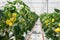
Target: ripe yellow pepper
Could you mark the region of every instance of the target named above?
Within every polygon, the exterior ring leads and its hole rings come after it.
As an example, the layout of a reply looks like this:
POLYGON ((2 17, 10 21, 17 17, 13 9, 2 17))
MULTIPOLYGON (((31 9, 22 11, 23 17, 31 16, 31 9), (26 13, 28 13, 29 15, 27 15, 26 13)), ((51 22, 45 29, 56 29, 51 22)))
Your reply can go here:
POLYGON ((17 13, 12 13, 12 17, 16 17, 17 15, 17 13))
POLYGON ((60 26, 60 23, 57 25, 60 26))
POLYGON ((47 24, 49 21, 50 20, 46 20, 45 23, 47 24))
POLYGON ((45 25, 48 26, 48 24, 45 25))
POLYGON ((12 26, 14 24, 10 21, 12 20, 6 20, 6 24, 10 26, 12 26))
POLYGON ((10 19, 11 22, 15 22, 16 20, 17 19, 13 17, 11 18, 10 19))
POLYGON ((12 21, 10 24, 9 22, 9 26, 12 26, 13 25, 12 21))
POLYGON ((6 24, 8 25, 11 21, 10 20, 6 20, 6 24))
POLYGON ((59 33, 60 32, 60 28, 56 28, 54 31, 57 33, 59 33))
POLYGON ((52 22, 54 22, 54 19, 52 19, 52 22))

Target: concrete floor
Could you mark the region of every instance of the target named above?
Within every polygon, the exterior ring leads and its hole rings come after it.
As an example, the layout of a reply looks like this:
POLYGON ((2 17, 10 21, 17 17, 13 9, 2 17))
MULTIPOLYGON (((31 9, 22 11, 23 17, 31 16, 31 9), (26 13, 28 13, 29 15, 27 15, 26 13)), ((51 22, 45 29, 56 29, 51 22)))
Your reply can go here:
MULTIPOLYGON (((45 37, 43 37, 45 35, 43 34, 43 36, 42 36, 43 31, 41 30, 42 28, 41 27, 42 27, 39 18, 35 24, 34 29, 32 30, 32 34, 30 36, 29 40, 47 40, 45 37), (44 39, 43 39, 44 38, 44 39)), ((29 37, 29 35, 27 37, 29 37)))

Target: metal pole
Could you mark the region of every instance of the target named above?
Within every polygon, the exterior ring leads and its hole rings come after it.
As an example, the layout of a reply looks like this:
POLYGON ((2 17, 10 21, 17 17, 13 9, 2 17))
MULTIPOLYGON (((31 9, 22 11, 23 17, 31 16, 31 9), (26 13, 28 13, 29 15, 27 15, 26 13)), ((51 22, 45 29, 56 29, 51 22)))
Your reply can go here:
POLYGON ((48 12, 48 0, 46 0, 47 2, 47 14, 48 12))

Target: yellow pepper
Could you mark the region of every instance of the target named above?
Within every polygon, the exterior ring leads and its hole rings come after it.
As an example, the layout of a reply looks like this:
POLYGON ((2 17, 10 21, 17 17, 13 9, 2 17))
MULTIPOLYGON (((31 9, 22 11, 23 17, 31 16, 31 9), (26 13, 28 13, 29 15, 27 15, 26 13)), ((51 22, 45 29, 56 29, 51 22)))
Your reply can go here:
POLYGON ((15 22, 16 20, 17 19, 13 17, 11 18, 10 19, 11 22, 15 22))
POLYGON ((50 20, 46 20, 45 23, 47 24, 49 21, 50 20))
POLYGON ((46 25, 47 26, 48 26, 47 22, 46 25))
POLYGON ((9 26, 12 26, 14 24, 11 22, 10 21, 9 26))
POLYGON ((12 13, 12 16, 15 17, 17 16, 17 13, 12 13))
POLYGON ((6 24, 8 25, 11 21, 10 20, 6 20, 6 24))
POLYGON ((57 33, 59 33, 60 32, 60 28, 56 28, 54 31, 57 33))
POLYGON ((60 23, 57 25, 60 26, 60 23))
POLYGON ((6 24, 10 26, 12 26, 14 24, 10 21, 12 20, 6 20, 6 24))
POLYGON ((54 19, 52 19, 52 22, 54 22, 54 19))

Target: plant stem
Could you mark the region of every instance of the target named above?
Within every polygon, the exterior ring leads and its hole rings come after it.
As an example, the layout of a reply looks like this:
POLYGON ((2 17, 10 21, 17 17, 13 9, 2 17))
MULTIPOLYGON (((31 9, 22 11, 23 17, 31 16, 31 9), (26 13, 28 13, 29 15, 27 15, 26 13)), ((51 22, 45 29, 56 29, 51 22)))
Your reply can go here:
POLYGON ((9 40, 9 33, 8 32, 4 32, 6 33, 6 37, 5 35, 4 40, 9 40))
POLYGON ((60 40, 60 34, 59 32, 59 36, 58 40, 60 40))

